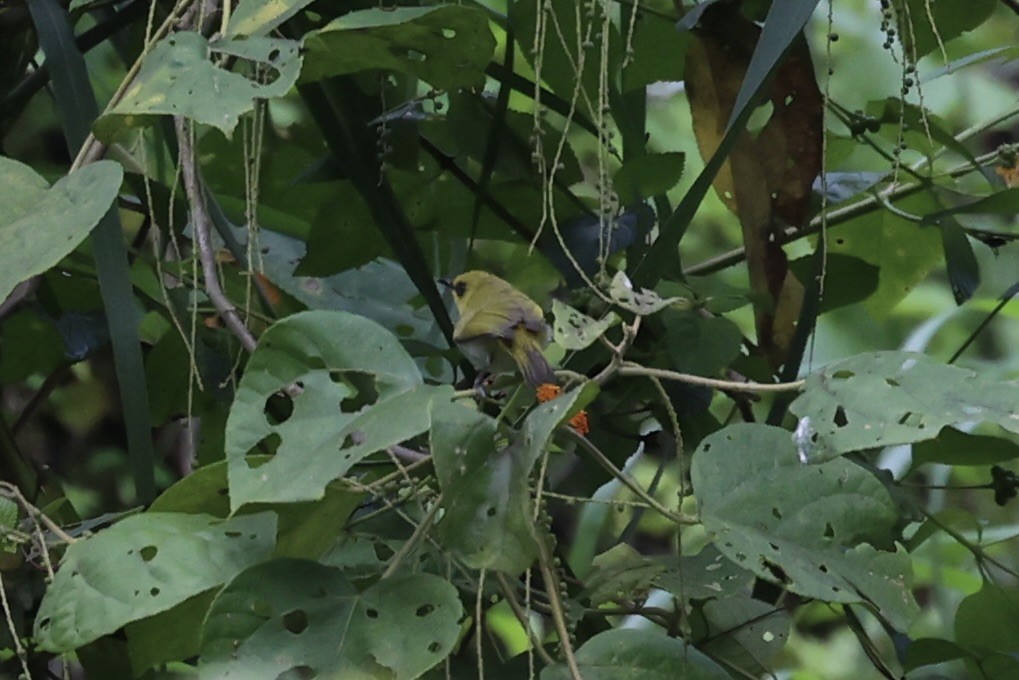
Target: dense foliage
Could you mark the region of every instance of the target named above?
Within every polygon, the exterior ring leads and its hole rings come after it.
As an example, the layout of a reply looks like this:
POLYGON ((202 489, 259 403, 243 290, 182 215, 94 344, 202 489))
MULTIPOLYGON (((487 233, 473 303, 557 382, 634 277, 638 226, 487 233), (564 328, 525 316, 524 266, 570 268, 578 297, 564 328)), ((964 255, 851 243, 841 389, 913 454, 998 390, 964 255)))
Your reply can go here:
POLYGON ((1019 147, 1015 146, 1019 7, 1012 1, 711 0, 694 6, 655 0, 491 0, 405 3, 292 0, 0 0, 0 497, 3 671, 28 677, 375 678, 658 678, 1019 677, 1019 526, 1014 517, 1019 449, 1018 281, 1019 147), (539 395, 505 374, 481 391, 454 342, 450 298, 435 281, 472 268, 498 273, 548 309, 559 393, 539 395))

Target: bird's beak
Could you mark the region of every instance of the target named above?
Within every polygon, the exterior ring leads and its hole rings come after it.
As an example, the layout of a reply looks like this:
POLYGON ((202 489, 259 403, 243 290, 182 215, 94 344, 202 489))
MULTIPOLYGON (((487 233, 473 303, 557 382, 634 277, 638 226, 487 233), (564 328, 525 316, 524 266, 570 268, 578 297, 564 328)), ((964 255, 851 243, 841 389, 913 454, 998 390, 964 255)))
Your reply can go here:
POLYGON ((453 284, 451 280, 446 278, 439 278, 441 279, 437 279, 437 282, 448 288, 452 288, 453 284))

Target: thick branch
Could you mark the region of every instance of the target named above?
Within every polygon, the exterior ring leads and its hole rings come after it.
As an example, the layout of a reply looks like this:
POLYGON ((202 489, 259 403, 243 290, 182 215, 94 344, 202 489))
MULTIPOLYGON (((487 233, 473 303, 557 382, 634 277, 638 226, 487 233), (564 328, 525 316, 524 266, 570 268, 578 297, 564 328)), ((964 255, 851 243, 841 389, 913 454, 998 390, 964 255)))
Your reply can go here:
POLYGON ((211 220, 205 202, 205 198, 198 181, 195 148, 189 125, 182 116, 174 116, 179 152, 179 156, 184 187, 191 210, 194 238, 198 251, 206 293, 227 327, 238 339, 246 350, 250 352, 255 349, 257 342, 220 286, 214 252, 211 241, 211 220))

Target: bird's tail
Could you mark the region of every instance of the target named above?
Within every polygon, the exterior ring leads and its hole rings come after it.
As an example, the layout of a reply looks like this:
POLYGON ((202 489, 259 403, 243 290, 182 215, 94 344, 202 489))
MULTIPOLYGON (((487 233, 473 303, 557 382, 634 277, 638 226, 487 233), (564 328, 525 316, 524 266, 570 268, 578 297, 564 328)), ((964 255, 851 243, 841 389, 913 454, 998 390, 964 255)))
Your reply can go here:
POLYGON ((520 369, 525 381, 530 387, 535 388, 543 384, 556 384, 556 379, 554 371, 544 356, 537 343, 526 347, 519 361, 520 369))

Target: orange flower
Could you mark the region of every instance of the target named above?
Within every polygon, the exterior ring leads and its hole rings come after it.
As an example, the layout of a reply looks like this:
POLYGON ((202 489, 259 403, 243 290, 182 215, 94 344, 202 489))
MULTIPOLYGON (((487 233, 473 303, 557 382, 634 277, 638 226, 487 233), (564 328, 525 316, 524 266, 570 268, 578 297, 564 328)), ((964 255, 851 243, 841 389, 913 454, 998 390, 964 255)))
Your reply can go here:
MULTIPOLYGON (((545 403, 561 395, 563 389, 555 384, 546 383, 539 385, 536 389, 536 396, 539 403, 545 403)), ((577 432, 582 435, 588 434, 590 430, 588 417, 586 411, 581 410, 568 421, 570 426, 577 432)))

